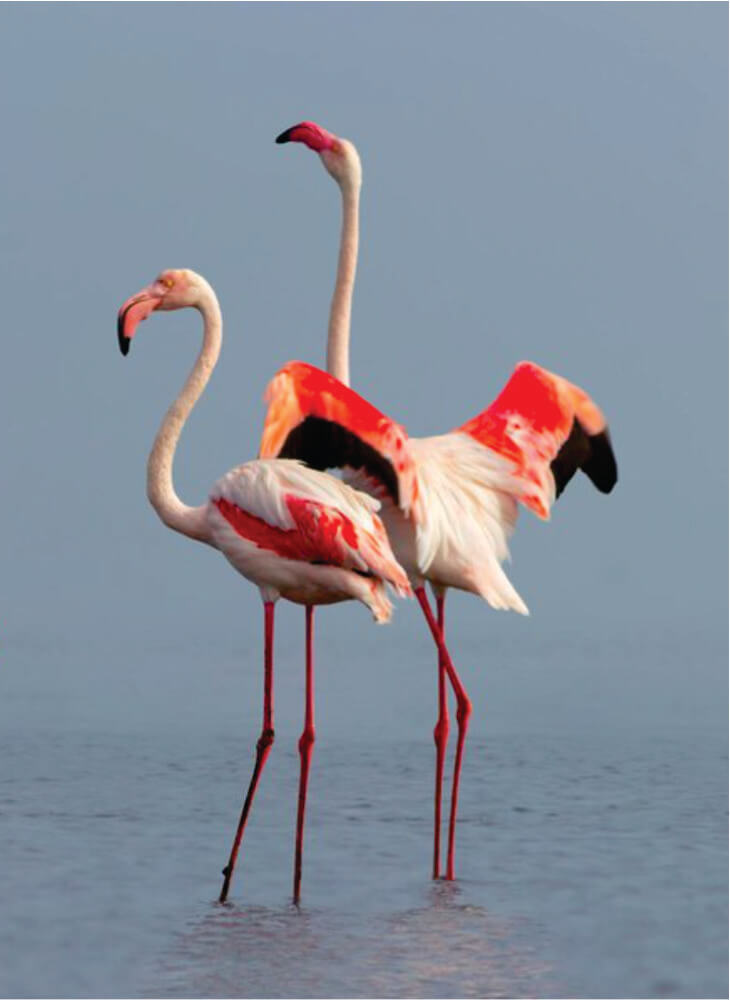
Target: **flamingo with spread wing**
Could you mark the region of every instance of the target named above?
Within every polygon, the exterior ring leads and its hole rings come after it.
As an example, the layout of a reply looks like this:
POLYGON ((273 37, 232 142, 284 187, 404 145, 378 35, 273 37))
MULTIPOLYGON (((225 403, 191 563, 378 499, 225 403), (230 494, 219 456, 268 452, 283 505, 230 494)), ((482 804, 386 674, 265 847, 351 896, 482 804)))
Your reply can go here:
POLYGON ((269 406, 260 455, 297 457, 317 469, 340 467, 357 471, 352 481, 383 499, 382 517, 399 563, 405 568, 439 651, 438 719, 434 731, 436 751, 433 876, 440 875, 441 788, 449 724, 446 694, 447 675, 457 698, 457 733, 445 878, 454 878, 455 827, 463 752, 472 706, 445 646, 445 594, 449 587, 475 593, 495 608, 527 613, 527 608, 502 568, 520 504, 547 520, 553 503, 579 468, 601 492, 610 493, 617 480, 617 469, 605 417, 583 389, 531 362, 520 363, 496 399, 480 414, 448 433, 428 438, 408 438, 400 427, 372 408, 349 387, 349 337, 359 234, 359 202, 362 174, 360 160, 354 145, 311 122, 303 122, 281 133, 276 143, 299 142, 316 152, 342 192, 343 223, 335 289, 331 305, 327 351, 328 374, 302 362, 291 362, 276 375, 269 388, 269 406), (427 580, 436 596, 437 614, 434 618, 425 590, 427 580))

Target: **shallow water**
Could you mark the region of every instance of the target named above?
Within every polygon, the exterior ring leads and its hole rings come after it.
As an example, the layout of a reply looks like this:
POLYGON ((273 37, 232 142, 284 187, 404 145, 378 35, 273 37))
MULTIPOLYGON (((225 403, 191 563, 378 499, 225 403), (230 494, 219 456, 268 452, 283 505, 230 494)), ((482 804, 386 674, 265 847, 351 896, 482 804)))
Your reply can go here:
MULTIPOLYGON (((259 676, 241 678, 241 651, 208 651, 210 665, 200 673, 200 649, 117 650, 112 654, 25 642, 6 650, 0 784, 0 992, 5 996, 232 996, 278 997, 727 996, 726 738, 720 712, 680 699, 681 685, 641 706, 626 698, 630 646, 604 648, 586 681, 585 648, 563 643, 533 652, 523 650, 510 669, 493 669, 490 679, 466 671, 477 709, 464 769, 456 883, 430 882, 434 673, 410 695, 401 683, 386 705, 367 694, 372 685, 343 667, 336 682, 323 665, 305 850, 304 901, 299 911, 289 903, 301 704, 296 648, 284 640, 279 656, 277 740, 265 772, 227 907, 215 902, 257 736, 259 676), (602 664, 617 657, 618 686, 601 686, 602 664), (164 682, 161 690, 144 687, 148 669, 164 682), (574 689, 574 706, 564 706, 567 688, 574 689)), ((378 682, 389 675, 386 663, 372 668, 378 682)), ((668 668, 654 648, 657 676, 668 668)))

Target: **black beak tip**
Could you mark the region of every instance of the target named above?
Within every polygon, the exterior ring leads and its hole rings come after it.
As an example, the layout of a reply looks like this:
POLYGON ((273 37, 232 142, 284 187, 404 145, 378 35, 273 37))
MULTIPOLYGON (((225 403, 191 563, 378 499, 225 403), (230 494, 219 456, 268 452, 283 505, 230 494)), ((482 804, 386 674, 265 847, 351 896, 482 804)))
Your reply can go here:
POLYGON ((291 133, 293 130, 292 128, 288 128, 278 135, 275 140, 276 144, 283 144, 289 142, 291 133))
POLYGON ((126 310, 118 316, 117 325, 117 330, 119 347, 122 354, 124 356, 128 355, 131 339, 125 335, 124 328, 124 322, 126 315, 126 310))

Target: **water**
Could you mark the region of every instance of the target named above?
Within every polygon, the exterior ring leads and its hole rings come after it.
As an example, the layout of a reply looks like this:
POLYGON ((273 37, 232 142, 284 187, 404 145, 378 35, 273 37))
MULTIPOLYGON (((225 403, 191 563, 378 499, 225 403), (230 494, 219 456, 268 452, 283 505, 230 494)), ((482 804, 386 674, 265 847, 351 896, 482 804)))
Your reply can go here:
MULTIPOLYGON (((4 649, 0 792, 0 994, 18 996, 464 997, 561 996, 727 996, 726 742, 723 705, 706 692, 723 652, 691 642, 684 676, 681 643, 565 641, 497 647, 490 671, 463 670, 477 707, 465 762, 455 884, 429 881, 435 675, 428 648, 396 631, 352 653, 345 628, 320 637, 318 732, 310 790, 302 908, 289 904, 302 697, 297 628, 277 646, 277 739, 263 778, 227 907, 214 902, 253 756, 260 710, 259 637, 251 638, 251 648, 112 644, 112 649, 19 639, 4 649), (638 661, 643 664, 643 699, 630 684, 638 661), (332 664, 347 648, 351 660, 337 671, 332 664)), ((481 639, 463 636, 460 651, 467 660, 481 639)))

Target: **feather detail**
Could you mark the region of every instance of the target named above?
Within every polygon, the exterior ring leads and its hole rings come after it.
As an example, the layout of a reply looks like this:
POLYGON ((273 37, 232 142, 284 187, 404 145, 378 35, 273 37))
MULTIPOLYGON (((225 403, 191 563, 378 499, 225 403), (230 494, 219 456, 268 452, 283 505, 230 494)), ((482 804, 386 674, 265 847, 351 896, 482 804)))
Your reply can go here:
POLYGON ((273 378, 266 392, 268 407, 259 453, 261 458, 299 458, 315 469, 340 468, 359 470, 380 484, 383 490, 402 511, 418 520, 420 516, 416 470, 405 430, 348 387, 330 375, 309 364, 294 361, 287 364, 273 378))
POLYGON ((548 519, 552 504, 578 468, 582 469, 602 492, 610 492, 617 480, 617 469, 604 416, 599 408, 581 388, 531 362, 521 362, 497 398, 482 412, 458 428, 510 462, 519 485, 516 497, 541 518, 548 519))
POLYGON ((333 477, 292 460, 260 460, 236 467, 218 481, 211 492, 211 501, 230 525, 242 538, 285 559, 339 567, 379 578, 391 584, 402 597, 411 594, 408 579, 392 553, 383 525, 376 513, 380 505, 376 499, 355 490, 333 477))

